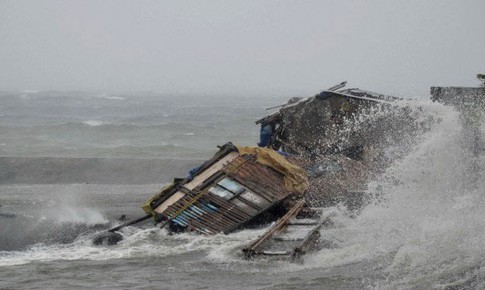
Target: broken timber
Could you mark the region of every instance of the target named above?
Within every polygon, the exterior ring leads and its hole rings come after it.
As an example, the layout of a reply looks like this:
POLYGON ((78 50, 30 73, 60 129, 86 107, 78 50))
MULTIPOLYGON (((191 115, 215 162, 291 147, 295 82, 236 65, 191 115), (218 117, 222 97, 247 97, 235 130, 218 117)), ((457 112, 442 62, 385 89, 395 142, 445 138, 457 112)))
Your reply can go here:
POLYGON ((170 231, 194 231, 208 235, 220 233, 229 233, 243 226, 279 205, 288 198, 305 190, 307 181, 305 171, 289 161, 284 156, 269 148, 243 147, 237 147, 228 143, 210 160, 205 163, 199 168, 193 171, 189 177, 183 180, 176 180, 170 187, 166 188, 159 194, 151 198, 143 207, 146 212, 154 216, 157 223, 161 223, 161 227, 168 225, 170 231))
POLYGON ((281 218, 260 237, 253 242, 248 246, 242 250, 246 259, 252 259, 257 256, 275 256, 281 258, 285 258, 293 262, 300 261, 300 257, 306 253, 317 248, 318 243, 322 226, 330 222, 328 217, 321 219, 321 213, 317 214, 313 210, 313 217, 309 218, 305 216, 301 217, 305 204, 305 200, 300 200, 281 218))

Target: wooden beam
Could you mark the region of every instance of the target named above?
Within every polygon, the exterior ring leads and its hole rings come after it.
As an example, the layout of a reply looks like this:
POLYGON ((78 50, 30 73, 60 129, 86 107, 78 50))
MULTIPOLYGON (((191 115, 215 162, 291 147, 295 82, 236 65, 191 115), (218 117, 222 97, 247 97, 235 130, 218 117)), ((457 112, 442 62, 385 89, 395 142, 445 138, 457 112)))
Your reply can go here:
POLYGON ((246 259, 250 259, 256 252, 261 245, 275 234, 284 228, 292 217, 296 216, 301 209, 305 203, 305 200, 300 200, 280 219, 267 231, 260 237, 250 245, 242 250, 246 259))

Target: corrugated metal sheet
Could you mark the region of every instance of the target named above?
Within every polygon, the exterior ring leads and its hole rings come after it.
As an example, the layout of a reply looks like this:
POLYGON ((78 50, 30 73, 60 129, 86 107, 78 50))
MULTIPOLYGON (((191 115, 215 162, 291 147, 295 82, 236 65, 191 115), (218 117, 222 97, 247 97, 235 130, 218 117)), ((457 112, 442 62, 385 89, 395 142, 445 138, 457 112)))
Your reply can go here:
POLYGON ((181 190, 187 194, 168 208, 163 214, 167 219, 187 229, 205 234, 229 233, 284 199, 291 193, 285 188, 283 177, 280 173, 256 163, 254 156, 244 155, 237 158, 226 166, 219 172, 211 177, 212 181, 191 190, 185 187, 181 190), (230 178, 244 186, 246 191, 228 200, 209 192, 211 187, 226 177, 230 178))
POLYGON ((285 198, 291 193, 286 188, 284 184, 284 179, 283 175, 267 167, 261 165, 256 162, 256 156, 245 155, 237 158, 227 166, 222 169, 222 171, 232 178, 245 186, 252 191, 272 202, 276 202, 285 198))

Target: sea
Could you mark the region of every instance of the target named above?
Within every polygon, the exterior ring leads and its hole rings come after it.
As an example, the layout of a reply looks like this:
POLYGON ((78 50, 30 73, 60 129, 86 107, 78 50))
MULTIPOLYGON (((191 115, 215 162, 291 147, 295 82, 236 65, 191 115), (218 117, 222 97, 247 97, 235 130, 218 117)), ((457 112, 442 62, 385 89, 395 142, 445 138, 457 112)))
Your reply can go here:
POLYGON ((293 96, 262 96, 165 94, 154 92, 123 93, 38 91, 0 92, 0 289, 361 289, 485 289, 485 156, 471 156, 460 120, 460 114, 452 108, 428 101, 426 96, 412 100, 414 110, 425 118, 432 115, 437 121, 414 141, 406 154, 368 184, 367 205, 356 214, 340 204, 326 210, 332 213, 334 227, 321 229, 322 237, 336 245, 305 256, 302 263, 264 260, 243 260, 241 249, 264 232, 270 225, 240 231, 226 235, 204 236, 188 233, 172 235, 148 221, 122 229, 123 240, 115 246, 92 245, 92 237, 119 222, 119 217, 137 218, 144 215, 140 205, 175 177, 186 177, 189 170, 212 156, 220 145, 230 142, 243 145, 256 145, 260 130, 255 121, 275 111, 267 108, 284 104, 293 96), (470 179, 477 183, 470 186, 470 179))

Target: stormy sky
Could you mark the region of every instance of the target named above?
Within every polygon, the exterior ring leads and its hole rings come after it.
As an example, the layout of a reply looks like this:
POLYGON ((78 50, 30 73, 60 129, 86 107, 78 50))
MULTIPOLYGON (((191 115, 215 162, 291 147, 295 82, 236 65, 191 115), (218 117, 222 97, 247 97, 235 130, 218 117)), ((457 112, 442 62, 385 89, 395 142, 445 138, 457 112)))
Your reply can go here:
POLYGON ((273 95, 312 94, 344 80, 348 80, 350 86, 399 95, 427 95, 431 85, 479 85, 474 75, 485 72, 485 0, 450 1, 446 0, 376 1, 372 0, 360 1, 270 1, 208 1, 86 1, 44 1, 0 0, 0 90, 52 90, 145 91, 194 94, 273 95))

